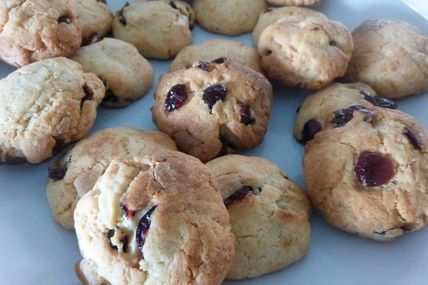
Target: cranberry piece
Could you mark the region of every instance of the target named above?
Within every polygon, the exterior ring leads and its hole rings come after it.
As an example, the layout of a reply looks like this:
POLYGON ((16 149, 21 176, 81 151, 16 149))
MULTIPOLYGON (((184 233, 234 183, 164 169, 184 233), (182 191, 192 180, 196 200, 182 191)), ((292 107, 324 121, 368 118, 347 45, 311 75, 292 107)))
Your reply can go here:
POLYGON ((334 127, 341 127, 345 125, 350 121, 353 119, 353 113, 356 111, 360 112, 364 114, 364 120, 366 121, 370 120, 373 114, 373 112, 360 105, 355 105, 344 109, 340 109, 340 110, 334 112, 334 116, 335 116, 331 121, 334 125, 334 127))
POLYGON ((316 133, 320 132, 322 129, 322 125, 318 121, 314 119, 309 119, 304 125, 302 132, 302 137, 300 141, 303 145, 304 144, 313 139, 316 133))
POLYGON ((212 63, 221 64, 223 64, 227 59, 225 57, 222 57, 212 60, 212 63))
POLYGON ((255 195, 261 192, 261 188, 256 189, 258 190, 257 192, 250 186, 245 186, 240 189, 236 191, 224 200, 224 205, 225 203, 226 207, 235 202, 243 199, 250 193, 254 194, 255 195))
POLYGON ((381 108, 395 109, 397 108, 397 104, 390 99, 382 97, 376 96, 372 96, 363 91, 360 91, 360 94, 363 95, 365 100, 376 106, 383 107, 381 108))
POLYGON ((177 84, 170 89, 167 95, 164 106, 167 111, 170 112, 183 106, 187 98, 188 93, 187 95, 186 85, 182 84, 177 84))
POLYGON ((60 16, 57 20, 57 21, 60 25, 62 23, 71 24, 72 20, 70 16, 62 15, 64 16, 60 16))
POLYGON ((220 100, 223 101, 225 98, 227 94, 227 90, 225 86, 221 84, 217 84, 209 87, 204 90, 204 93, 202 98, 204 102, 208 105, 209 110, 211 111, 213 106, 220 100))
POLYGON ((123 215, 127 218, 132 217, 134 217, 136 212, 132 210, 129 210, 127 206, 123 204, 120 204, 123 215))
POLYGON ((151 222, 151 216, 156 207, 156 205, 155 205, 141 218, 138 224, 136 232, 136 237, 137 245, 141 251, 143 247, 145 242, 146 237, 150 228, 151 222))
POLYGON ((254 118, 251 118, 251 110, 249 105, 240 103, 240 123, 244 124, 246 126, 256 123, 254 118))
POLYGON ((202 61, 200 61, 197 67, 202 70, 205 71, 209 71, 209 68, 207 63, 202 61))
POLYGON ((409 128, 405 127, 403 131, 403 135, 405 135, 408 139, 409 141, 416 149, 421 150, 422 148, 422 144, 418 136, 412 131, 409 128))
POLYGON ((394 166, 392 159, 390 155, 384 155, 376 152, 368 151, 363 151, 359 156, 356 164, 354 170, 357 177, 359 181, 363 186, 372 187, 378 186, 382 185, 386 183, 395 176, 394 166))

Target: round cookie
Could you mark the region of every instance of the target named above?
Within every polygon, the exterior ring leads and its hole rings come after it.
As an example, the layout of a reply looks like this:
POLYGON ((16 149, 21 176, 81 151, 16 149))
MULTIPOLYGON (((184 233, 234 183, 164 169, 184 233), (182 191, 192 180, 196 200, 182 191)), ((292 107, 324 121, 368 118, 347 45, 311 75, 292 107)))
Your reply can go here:
POLYGON ((394 109, 398 106, 392 100, 377 96, 374 90, 367 85, 362 83, 350 83, 346 84, 334 83, 333 84, 307 97, 297 111, 297 115, 295 124, 294 133, 295 138, 301 143, 305 143, 310 140, 328 124, 334 116, 335 111, 355 105, 362 106, 371 110, 375 106, 386 108, 394 109))
POLYGON ((428 175, 428 134, 419 123, 409 116, 399 111, 375 107, 373 110, 353 107, 336 111, 336 115, 330 123, 330 128, 318 133, 307 145, 303 161, 303 166, 308 193, 312 202, 331 225, 348 232, 379 241, 388 241, 407 232, 420 229, 428 223, 428 191, 427 187, 428 175))
POLYGON ((319 89, 329 85, 335 78, 343 76, 345 73, 352 54, 353 44, 351 35, 344 25, 338 22, 318 17, 309 17, 302 20, 290 18, 281 19, 264 29, 260 37, 258 44, 258 50, 261 57, 262 67, 266 75, 272 79, 277 80, 286 85, 312 89, 319 89))
MULTIPOLYGON (((84 196, 77 205, 75 212, 76 231, 80 249, 84 259, 100 276, 111 284, 123 285, 130 284, 201 284, 214 285, 222 282, 234 257, 234 237, 232 233, 228 214, 220 194, 217 182, 206 166, 197 159, 179 152, 163 150, 148 156, 113 160, 109 165, 104 175, 100 177, 93 189, 84 196)), ((80 270, 80 274, 89 270, 80 270)))
POLYGON ((252 0, 250 5, 247 0, 230 0, 226 1, 206 0, 193 0, 193 8, 195 12, 197 22, 205 29, 210 32, 228 35, 236 35, 252 31, 256 24, 259 15, 266 7, 266 0, 252 0))
POLYGON ((202 43, 191 45, 181 50, 177 55, 171 64, 170 70, 173 71, 191 65, 198 60, 203 61, 211 61, 221 57, 225 57, 247 66, 261 73, 260 57, 257 52, 257 50, 240 42, 234 40, 220 39, 212 39, 214 40, 209 40, 202 43))
POLYGON ((49 183, 47 187, 47 195, 49 203, 52 209, 52 214, 56 221, 69 230, 74 228, 73 213, 78 200, 94 186, 98 177, 102 175, 110 161, 115 157, 121 157, 127 155, 145 155, 150 154, 158 149, 163 148, 172 150, 176 149, 175 142, 166 135, 160 132, 152 131, 141 131, 136 129, 120 127, 122 128, 116 128, 104 129, 81 141, 70 150, 61 155, 49 168, 49 183))
POLYGON ((140 53, 147 58, 164 59, 168 59, 175 56, 181 49, 190 44, 192 34, 190 28, 192 11, 181 8, 185 4, 177 5, 182 1, 170 1, 170 3, 163 1, 139 1, 124 6, 122 10, 117 13, 113 22, 113 33, 114 37, 130 43, 137 47, 140 53))
POLYGON ((111 38, 104 38, 103 40, 89 46, 83 47, 76 53, 72 59, 82 64, 85 71, 95 73, 98 77, 102 79, 106 87, 106 95, 103 101, 103 105, 109 107, 125 107, 145 94, 152 85, 153 77, 153 69, 149 62, 143 57, 133 45, 123 41, 111 38))
POLYGON ((301 7, 287 6, 285 7, 268 7, 265 11, 260 14, 256 25, 252 33, 253 39, 257 46, 260 35, 265 28, 279 20, 279 19, 286 18, 298 17, 298 19, 304 19, 308 17, 318 17, 326 19, 328 18, 320 12, 307 8, 301 7))
POLYGON ((389 20, 369 20, 364 22, 352 32, 355 48, 345 77, 352 81, 360 81, 369 84, 380 95, 386 97, 394 98, 421 93, 428 90, 428 37, 422 34, 417 27, 403 21, 389 20))
POLYGON ((24 1, 14 0, 9 1, 0 1, 0 58, 6 63, 17 66, 23 66, 35 61, 60 56, 70 56, 80 47, 82 39, 82 25, 79 20, 73 4, 71 0, 28 0, 24 1))
POLYGON ((82 38, 82 45, 84 46, 89 45, 98 41, 103 37, 110 32, 112 27, 113 15, 108 6, 106 0, 75 0, 76 10, 83 27, 82 38))
POLYGON ((268 5, 269 4, 276 5, 281 5, 300 6, 312 6, 317 5, 322 1, 320 0, 267 0, 268 5))
POLYGON ((251 278, 279 270, 302 258, 309 251, 310 241, 310 204, 304 192, 297 186, 274 164, 264 159, 256 157, 248 157, 237 155, 227 155, 210 161, 207 165, 219 182, 222 196, 231 217, 232 231, 235 235, 235 259, 226 277, 230 279, 238 279, 251 278))
POLYGON ((272 101, 272 87, 267 79, 261 74, 247 67, 224 58, 220 58, 211 62, 197 62, 187 69, 182 69, 165 74, 160 79, 155 94, 155 102, 152 108, 153 120, 160 130, 170 135, 177 143, 179 150, 194 156, 205 162, 227 151, 228 148, 247 149, 253 148, 261 143, 267 130, 272 101))
POLYGON ((23 67, 11 73, 5 78, 0 81, 0 164, 16 164, 26 162, 34 164, 39 163, 50 157, 60 150, 67 144, 80 140, 88 132, 95 120, 97 107, 104 97, 104 87, 102 81, 94 74, 84 72, 80 64, 65 58, 61 57, 39 61, 23 67))

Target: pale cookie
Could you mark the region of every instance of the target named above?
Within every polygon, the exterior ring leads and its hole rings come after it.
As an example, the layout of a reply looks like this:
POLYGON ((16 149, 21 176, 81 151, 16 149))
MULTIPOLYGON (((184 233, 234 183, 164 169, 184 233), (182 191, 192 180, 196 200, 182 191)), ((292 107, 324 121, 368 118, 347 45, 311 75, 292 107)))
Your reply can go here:
POLYGON ((248 0, 230 0, 226 1, 210 0, 193 0, 193 8, 195 12, 197 22, 205 29, 210 32, 228 35, 236 35, 252 31, 256 24, 259 14, 266 8, 266 4, 265 0, 252 0, 250 4, 248 0))
POLYGON ((28 162, 33 164, 42 162, 53 155, 67 144, 74 142, 83 138, 95 121, 97 105, 102 101, 104 94, 104 87, 102 81, 94 74, 84 72, 80 64, 65 58, 54 58, 37 62, 23 67, 13 72, 0 81, 0 163, 13 164, 28 162))
POLYGON ((70 56, 80 47, 82 39, 82 27, 73 4, 71 0, 11 0, 7 1, 0 1, 0 58, 9 64, 17 66, 23 66, 35 61, 60 56, 70 56))
POLYGON ((267 0, 267 1, 268 4, 279 5, 301 6, 312 6, 320 4, 322 0, 267 0))
POLYGON ((111 38, 106 38, 101 41, 86 47, 82 47, 75 55, 72 59, 82 64, 85 71, 95 73, 104 83, 106 87, 106 95, 103 101, 103 105, 109 107, 124 107, 143 96, 152 85, 153 77, 153 69, 149 62, 143 57, 133 45, 123 41, 111 38))
POLYGON ((286 85, 312 89, 319 89, 328 85, 336 78, 344 75, 352 54, 353 44, 351 35, 345 26, 341 23, 318 17, 309 17, 302 20, 294 19, 281 19, 266 28, 260 36, 258 44, 258 50, 261 57, 262 67, 266 75, 272 79, 277 80, 286 85))
POLYGON ((218 39, 212 39, 214 40, 209 40, 202 43, 191 45, 181 50, 171 64, 170 70, 173 71, 191 65, 198 60, 203 61, 211 61, 221 57, 225 57, 247 66, 261 73, 260 57, 257 52, 257 50, 240 42, 234 40, 218 39))
POLYGON ((359 105, 372 110, 374 106, 386 108, 394 109, 398 106, 392 100, 377 96, 374 90, 362 83, 351 83, 347 84, 335 83, 307 97, 297 111, 297 116, 294 131, 294 136, 299 142, 304 143, 310 140, 328 124, 334 116, 334 112, 354 105, 359 105))
POLYGON ((320 132, 307 145, 303 161, 303 166, 308 193, 312 202, 331 225, 348 232, 379 241, 387 241, 408 232, 420 229, 428 223, 428 134, 416 120, 399 111, 375 107, 371 111, 359 105, 336 111, 329 128, 320 132))
POLYGON ((89 263, 89 270, 78 270, 79 274, 89 272, 92 280, 105 280, 114 285, 141 284, 189 284, 212 285, 221 284, 234 258, 234 236, 231 231, 230 218, 219 191, 218 184, 207 167, 197 159, 176 151, 163 150, 148 156, 113 160, 91 191, 84 195, 77 205, 74 215, 79 246, 85 263, 89 263), (93 270, 97 270, 98 278, 94 276, 93 270))
POLYGON ((310 205, 305 193, 297 186, 274 164, 264 159, 256 157, 248 157, 237 155, 229 155, 210 161, 207 165, 219 182, 222 196, 231 217, 232 231, 235 235, 235 259, 226 277, 230 279, 238 279, 251 278, 282 269, 302 258, 308 252, 310 244, 310 205))
POLYGON ((79 19, 83 26, 82 41, 83 46, 92 44, 98 41, 111 31, 113 18, 113 15, 108 6, 106 0, 75 0, 75 5, 79 19))
POLYGON ((264 11, 260 14, 256 25, 252 33, 253 39, 256 45, 257 45, 260 35, 265 28, 274 23, 278 20, 284 18, 291 19, 289 18, 298 17, 298 19, 304 19, 308 17, 318 17, 326 19, 328 18, 320 12, 308 8, 300 7, 287 6, 285 7, 269 7, 264 11))
POLYGON ((352 32, 355 48, 346 76, 350 81, 360 81, 368 84, 374 88, 381 96, 393 98, 422 93, 428 90, 428 37, 422 34, 418 28, 406 22, 393 20, 369 20, 364 22, 352 32))
POLYGON ((177 5, 182 1, 170 1, 171 3, 163 1, 140 1, 125 5, 122 10, 117 13, 113 22, 113 35, 117 38, 128 42, 134 45, 144 57, 159 59, 168 59, 175 56, 181 49, 190 44, 192 34, 190 29, 191 23, 191 7, 189 11, 180 7, 186 4, 177 5))
POLYGON ((47 187, 47 194, 52 213, 56 221, 69 230, 74 228, 73 213, 78 200, 94 186, 96 181, 104 172, 110 161, 115 157, 119 157, 129 155, 145 155, 150 154, 156 150, 162 148, 176 150, 175 142, 166 135, 160 132, 150 131, 142 131, 130 128, 125 128, 113 128, 101 130, 88 138, 81 141, 70 150, 60 156, 49 168, 49 183, 47 187))
POLYGON ((179 150, 194 156, 205 162, 223 153, 229 147, 240 149, 249 149, 253 148, 261 143, 266 132, 271 110, 272 98, 272 87, 267 79, 261 74, 247 67, 224 58, 220 58, 212 62, 197 62, 187 69, 182 69, 165 74, 161 77, 155 93, 155 102, 152 109, 154 122, 160 130, 170 135, 177 143, 179 150))

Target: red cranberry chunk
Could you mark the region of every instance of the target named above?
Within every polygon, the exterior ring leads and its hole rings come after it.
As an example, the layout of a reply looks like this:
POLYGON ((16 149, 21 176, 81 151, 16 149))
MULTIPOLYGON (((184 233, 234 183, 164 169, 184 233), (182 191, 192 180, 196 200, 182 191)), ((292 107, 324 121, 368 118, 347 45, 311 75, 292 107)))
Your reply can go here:
POLYGON ((125 205, 123 204, 119 205, 121 206, 122 214, 123 212, 124 217, 128 218, 136 216, 135 215, 135 211, 128 209, 129 208, 125 205))
POLYGON ((373 114, 373 112, 360 105, 355 105, 347 108, 338 110, 334 112, 334 117, 331 121, 334 125, 334 127, 341 127, 345 125, 350 121, 353 119, 353 114, 356 110, 357 111, 364 114, 364 120, 366 121, 370 120, 373 114))
POLYGON ((213 106, 219 101, 223 101, 225 98, 227 94, 227 90, 225 86, 221 84, 217 84, 209 87, 204 90, 204 93, 202 98, 204 102, 208 105, 209 110, 211 111, 213 106))
POLYGON ((62 16, 60 16, 57 20, 57 21, 60 25, 62 23, 71 24, 72 20, 70 16, 64 15, 62 16))
POLYGON ((141 218, 138 224, 136 232, 136 237, 137 245, 141 251, 143 247, 151 224, 151 216, 156 207, 156 205, 155 205, 141 218))
POLYGON ((170 89, 167 95, 164 106, 167 111, 170 112, 182 107, 187 99, 188 93, 187 95, 186 85, 182 84, 177 84, 170 89))
POLYGON ((390 155, 384 155, 377 152, 367 151, 363 151, 359 156, 356 164, 354 170, 357 177, 359 181, 363 186, 368 187, 373 187, 382 185, 387 183, 391 179, 395 176, 394 165, 392 159, 390 155))
POLYGON ((300 141, 300 142, 304 144, 313 139, 316 133, 320 132, 322 129, 322 125, 318 121, 314 119, 309 119, 304 125, 302 132, 302 137, 300 141))
POLYGON ((395 109, 397 108, 397 104, 390 99, 382 97, 376 96, 372 96, 363 91, 360 91, 360 94, 363 95, 365 100, 376 106, 378 106, 384 108, 395 109))
POLYGON ((200 61, 197 67, 202 70, 205 71, 209 71, 209 68, 207 63, 203 61, 200 61))
POLYGON ((239 201, 243 199, 250 193, 256 195, 261 192, 261 188, 258 188, 256 192, 251 186, 245 186, 240 189, 236 191, 224 200, 225 205, 228 206, 233 203, 237 201, 239 201))
POLYGON ((403 131, 403 135, 405 135, 408 139, 409 141, 416 149, 421 150, 422 148, 422 144, 418 136, 412 131, 409 128, 405 127, 403 131))
POLYGON ((254 118, 251 118, 251 110, 249 105, 245 104, 240 104, 240 123, 244 124, 246 126, 256 123, 254 118))

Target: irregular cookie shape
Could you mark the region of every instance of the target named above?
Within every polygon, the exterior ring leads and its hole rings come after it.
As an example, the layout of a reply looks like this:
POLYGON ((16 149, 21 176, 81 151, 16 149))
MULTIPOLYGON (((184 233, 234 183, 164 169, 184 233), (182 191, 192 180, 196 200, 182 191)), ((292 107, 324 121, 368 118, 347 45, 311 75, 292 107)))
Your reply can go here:
POLYGON ((92 73, 85 73, 80 64, 65 58, 54 58, 37 62, 23 67, 10 74, 0 81, 0 163, 13 164, 28 162, 33 164, 39 163, 53 155, 67 144, 82 139, 92 126, 95 120, 97 107, 104 95, 104 87, 102 81, 92 73))
POLYGON ((275 5, 281 5, 300 6, 310 6, 317 5, 322 1, 320 0, 267 0, 267 3, 275 5))
POLYGON ((286 85, 295 86, 312 89, 319 89, 328 85, 336 78, 344 75, 352 54, 353 44, 351 35, 342 23, 321 18, 309 17, 302 20, 290 18, 281 19, 266 28, 259 37, 258 48, 259 54, 261 55, 262 67, 268 77, 279 81, 286 85))
POLYGON ((379 241, 388 241, 407 232, 420 229, 428 223, 428 191, 427 187, 428 175, 428 135, 421 125, 412 118, 399 111, 379 108, 367 112, 362 109, 353 110, 350 116, 340 116, 347 112, 341 111, 331 122, 331 128, 318 133, 307 145, 303 161, 304 171, 308 193, 312 202, 331 225, 348 232, 379 241))
POLYGON ((252 0, 251 4, 246 0, 230 0, 226 1, 206 0, 193 0, 193 8, 195 12, 197 21, 203 28, 210 32, 228 35, 236 35, 252 31, 256 24, 259 14, 266 8, 266 4, 265 0, 252 0))
POLYGON ((211 61, 221 57, 225 57, 247 66, 261 73, 260 57, 257 52, 257 50, 242 43, 234 40, 218 39, 212 39, 199 44, 191 45, 181 50, 171 64, 170 70, 173 71, 191 65, 198 60, 203 61, 211 61))
POLYGON ((207 167, 198 160, 179 152, 165 150, 148 156, 113 160, 92 190, 82 197, 75 210, 76 231, 81 252, 84 258, 83 262, 92 263, 91 267, 97 270, 98 275, 112 284, 221 284, 234 257, 234 237, 231 231, 229 215, 222 201, 217 182, 207 167))
POLYGON ((428 90, 428 37, 424 36, 417 27, 403 21, 389 20, 369 20, 364 22, 352 32, 355 47, 346 76, 350 81, 360 81, 369 84, 382 96, 394 98, 421 93, 428 90))
POLYGON ((256 44, 257 44, 261 34, 265 28, 274 23, 280 19, 285 18, 289 19, 293 17, 297 17, 302 20, 308 17, 318 17, 326 19, 328 18, 320 12, 307 8, 301 7, 287 6, 285 7, 268 7, 265 11, 260 14, 256 25, 252 33, 253 39, 256 44))
POLYGON ((152 110, 154 123, 164 132, 170 135, 177 143, 179 149, 200 159, 205 163, 223 152, 227 146, 240 149, 250 149, 260 144, 263 140, 270 115, 272 100, 272 87, 266 78, 261 74, 247 67, 223 58, 210 62, 196 62, 188 69, 182 69, 165 74, 161 77, 155 93, 155 102, 152 110))
POLYGON ((78 200, 91 189, 95 186, 96 181, 104 172, 110 161, 115 157, 120 157, 128 155, 146 155, 150 154, 158 149, 163 148, 172 150, 176 149, 175 142, 166 135, 160 132, 150 131, 142 131, 131 128, 120 128, 113 128, 101 130, 90 137, 81 141, 70 150, 59 157, 49 168, 49 183, 47 187, 47 195, 55 220, 67 229, 74 229, 73 213, 78 200))
POLYGON ((106 95, 103 101, 103 105, 109 107, 125 107, 145 94, 152 85, 153 77, 153 69, 149 62, 144 57, 140 55, 137 49, 132 45, 123 41, 111 38, 106 38, 101 41, 86 47, 82 47, 75 55, 72 59, 82 64, 85 71, 94 73, 103 80, 106 86, 106 95))
POLYGON ((392 100, 377 96, 374 90, 362 83, 353 83, 345 84, 335 83, 307 97, 297 112, 297 116, 294 131, 295 138, 301 143, 305 143, 310 140, 327 125, 334 118, 336 110, 344 109, 356 105, 364 107, 368 109, 372 109, 376 106, 384 108, 394 109, 398 106, 392 100))
POLYGON ((181 8, 186 3, 180 5, 176 5, 182 1, 170 1, 171 3, 163 1, 140 1, 125 5, 122 10, 117 13, 113 22, 113 33, 114 37, 128 42, 134 45, 145 58, 168 59, 176 55, 181 49, 190 44, 191 40, 191 32, 190 28, 192 11, 181 8))
POLYGON ((35 61, 60 56, 70 56, 80 47, 82 39, 82 27, 71 0, 11 0, 9 1, 0 1, 0 58, 9 64, 17 66, 23 66, 35 61))
POLYGON ((227 208, 231 217, 232 231, 235 235, 235 259, 226 277, 230 279, 240 279, 256 277, 271 272, 279 270, 302 258, 308 251, 310 243, 310 204, 304 192, 286 177, 276 165, 264 159, 256 157, 248 157, 237 155, 229 155, 210 161, 207 165, 219 182, 222 195, 227 208))
POLYGON ((111 31, 112 25, 113 17, 112 13, 109 8, 106 0, 75 0, 75 4, 76 10, 83 27, 82 39, 82 45, 89 45, 98 41, 107 34, 111 31))

